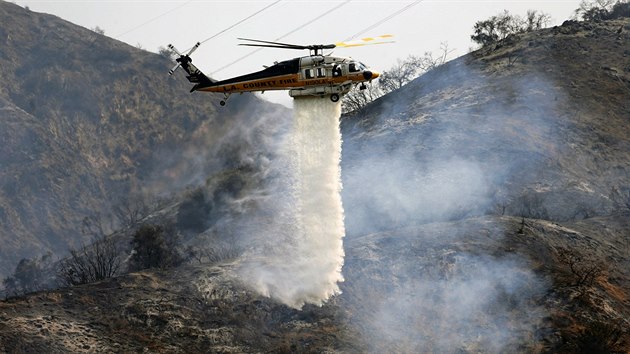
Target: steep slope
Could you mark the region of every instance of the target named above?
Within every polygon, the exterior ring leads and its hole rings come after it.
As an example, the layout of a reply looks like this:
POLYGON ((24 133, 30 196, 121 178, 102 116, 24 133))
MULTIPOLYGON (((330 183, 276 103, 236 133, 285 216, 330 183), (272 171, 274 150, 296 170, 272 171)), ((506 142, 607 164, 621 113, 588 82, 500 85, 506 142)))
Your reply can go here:
POLYGON ((195 353, 212 352, 231 353, 266 352, 332 352, 344 342, 351 343, 352 338, 339 331, 343 313, 338 307, 329 305, 325 308, 309 307, 301 311, 288 308, 244 289, 234 277, 234 269, 238 263, 229 263, 218 267, 185 267, 169 272, 138 273, 97 284, 43 294, 26 301, 20 299, 0 304, 0 349, 4 352, 135 352, 139 351, 195 353), (23 315, 13 316, 5 311, 16 308, 23 315), (33 301, 37 305, 31 310, 26 310, 25 306, 33 301))
POLYGON ((59 255, 89 238, 81 233, 81 221, 86 217, 99 217, 105 228, 119 224, 111 215, 112 206, 132 198, 145 198, 157 195, 168 195, 190 184, 202 183, 212 171, 220 170, 228 163, 238 166, 244 147, 230 148, 224 139, 232 134, 231 144, 240 144, 231 132, 241 129, 241 125, 257 126, 254 122, 267 116, 271 125, 287 116, 287 110, 275 105, 265 104, 251 95, 234 98, 226 108, 220 108, 212 95, 188 94, 189 84, 182 76, 169 77, 165 72, 173 64, 167 58, 135 48, 49 15, 31 12, 8 2, 0 2, 0 126, 2 140, 0 154, 0 243, 0 275, 8 275, 20 258, 36 256, 50 250, 59 255))
POLYGON ((349 233, 362 233, 361 225, 377 222, 384 227, 422 220, 445 220, 494 212, 555 220, 572 220, 607 214, 626 205, 630 197, 630 132, 628 125, 630 106, 630 28, 627 21, 612 21, 600 24, 567 22, 564 26, 511 37, 499 44, 470 54, 430 72, 399 90, 378 100, 367 109, 346 118, 344 122, 344 203, 349 213, 347 217, 349 233), (371 211, 365 205, 377 205, 371 211))
POLYGON ((126 351, 178 352, 340 352, 533 353, 628 352, 630 344, 627 331, 630 314, 630 217, 627 200, 630 118, 627 62, 630 28, 628 20, 596 23, 567 23, 560 27, 518 36, 452 61, 343 120, 344 143, 342 172, 347 233, 341 293, 322 306, 294 310, 256 294, 233 275, 243 261, 138 273, 90 285, 24 296, 0 303, 0 349, 7 351, 61 352, 126 351))
MULTIPOLYGON (((36 294, 0 302, 0 350, 7 352, 135 352, 188 353, 193 352, 250 353, 257 352, 312 353, 332 352, 353 353, 413 352, 460 353, 551 352, 576 353, 580 341, 591 339, 586 331, 596 323, 621 323, 630 316, 628 297, 630 286, 628 246, 620 243, 618 238, 630 225, 627 214, 566 225, 529 219, 522 232, 519 218, 490 216, 448 223, 435 223, 359 237, 348 241, 342 293, 320 307, 308 305, 301 310, 295 310, 255 293, 238 279, 235 270, 242 264, 237 260, 216 266, 206 265, 132 274, 94 284, 36 294), (572 286, 573 276, 567 266, 558 261, 556 251, 558 247, 587 248, 609 267, 593 287, 572 286), (608 225, 606 234, 599 233, 602 224, 608 225)), ((630 348, 627 338, 618 348, 630 348)))

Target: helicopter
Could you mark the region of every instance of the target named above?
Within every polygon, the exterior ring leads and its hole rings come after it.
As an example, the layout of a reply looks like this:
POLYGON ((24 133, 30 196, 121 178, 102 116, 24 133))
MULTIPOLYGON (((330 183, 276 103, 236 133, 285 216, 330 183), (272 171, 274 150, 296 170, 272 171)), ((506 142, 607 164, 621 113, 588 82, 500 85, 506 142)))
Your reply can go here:
POLYGON ((276 90, 288 90, 291 97, 310 96, 330 97, 331 102, 336 102, 358 84, 362 90, 366 88, 365 83, 379 77, 379 73, 370 69, 364 64, 351 58, 339 57, 323 54, 324 50, 333 49, 337 47, 352 47, 373 44, 393 43, 386 41, 392 35, 383 35, 350 42, 341 42, 333 44, 300 45, 244 38, 237 39, 250 42, 238 45, 244 46, 301 50, 309 50, 310 55, 274 63, 263 70, 219 81, 213 80, 201 72, 197 67, 192 64, 191 54, 200 46, 199 42, 185 54, 180 53, 172 44, 167 45, 169 49, 178 56, 174 60, 178 63, 168 72, 171 76, 180 66, 186 73, 186 78, 194 85, 190 92, 198 91, 222 93, 224 98, 219 105, 224 106, 231 94, 236 93, 276 90))

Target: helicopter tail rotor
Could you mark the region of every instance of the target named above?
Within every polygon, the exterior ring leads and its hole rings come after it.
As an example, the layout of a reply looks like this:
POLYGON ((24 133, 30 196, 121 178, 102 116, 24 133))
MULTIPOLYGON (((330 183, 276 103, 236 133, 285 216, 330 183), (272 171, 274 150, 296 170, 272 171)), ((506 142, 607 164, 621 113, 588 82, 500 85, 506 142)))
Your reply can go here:
POLYGON ((180 57, 175 60, 178 62, 170 71, 169 69, 169 75, 171 75, 182 65, 182 61, 186 60, 183 58, 187 58, 189 63, 191 62, 190 55, 198 49, 201 44, 200 42, 197 42, 188 52, 187 54, 183 54, 178 51, 172 44, 168 44, 167 48, 171 50, 171 51, 179 56, 180 57))
POLYGON ((173 68, 168 71, 169 75, 173 75, 173 74, 177 68, 178 69, 180 67, 180 63, 177 63, 173 68))
POLYGON ((196 84, 191 90, 191 92, 196 90, 200 88, 209 86, 216 81, 209 78, 204 74, 195 66, 192 64, 192 60, 190 55, 198 49, 201 44, 202 43, 198 42, 185 54, 180 53, 172 44, 167 45, 169 49, 178 56, 175 60, 178 63, 169 71, 169 75, 171 75, 180 67, 184 69, 187 74, 187 78, 190 82, 196 84))

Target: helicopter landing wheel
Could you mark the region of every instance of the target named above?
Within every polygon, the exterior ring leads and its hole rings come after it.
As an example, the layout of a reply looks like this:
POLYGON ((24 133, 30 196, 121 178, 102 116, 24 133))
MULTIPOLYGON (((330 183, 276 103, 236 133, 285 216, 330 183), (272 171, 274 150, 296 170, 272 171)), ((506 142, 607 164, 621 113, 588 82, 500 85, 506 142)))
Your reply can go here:
POLYGON ((220 103, 221 106, 225 106, 226 102, 223 100, 221 100, 220 103))
POLYGON ((331 94, 330 98, 332 102, 338 102, 340 98, 338 94, 334 93, 335 94, 331 94))

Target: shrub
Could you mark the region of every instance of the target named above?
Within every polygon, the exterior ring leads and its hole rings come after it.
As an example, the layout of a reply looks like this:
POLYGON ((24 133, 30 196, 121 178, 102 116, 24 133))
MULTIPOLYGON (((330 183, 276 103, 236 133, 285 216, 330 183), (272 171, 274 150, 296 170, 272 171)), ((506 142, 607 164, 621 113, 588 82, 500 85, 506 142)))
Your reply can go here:
POLYGON ((198 233, 204 231, 208 224, 212 207, 212 203, 201 188, 199 188, 187 193, 184 201, 180 205, 178 211, 176 224, 178 228, 186 231, 190 231, 198 233))
POLYGON ((630 3, 628 2, 617 2, 619 3, 615 4, 608 14, 609 19, 623 18, 627 18, 630 17, 630 3))
POLYGON ((599 276, 601 276, 604 270, 602 265, 592 258, 584 256, 576 250, 570 250, 566 248, 560 248, 558 251, 558 261, 562 264, 569 267, 570 273, 572 277, 572 286, 591 286, 599 276))
POLYGON ((7 277, 3 281, 6 296, 17 296, 32 292, 43 290, 51 287, 53 281, 51 273, 52 265, 52 254, 48 253, 40 258, 29 259, 24 257, 17 265, 12 276, 7 277))
POLYGON ((590 323, 576 335, 571 338, 565 339, 566 345, 564 351, 576 354, 607 353, 624 353, 623 338, 625 334, 621 325, 594 321, 590 323))
POLYGON ((509 212, 521 217, 535 219, 541 219, 546 220, 550 219, 544 198, 538 193, 531 191, 526 191, 517 198, 508 206, 509 212))
POLYGON ((575 11, 575 17, 576 19, 580 18, 586 21, 593 21, 606 20, 626 17, 630 17, 630 4, 628 1, 612 0, 590 0, 592 1, 583 0, 575 11))
POLYGON ((93 28, 92 27, 92 31, 98 34, 103 35, 105 34, 105 30, 102 28, 98 26, 97 26, 93 28))
POLYGON ((158 49, 158 54, 163 57, 167 59, 172 60, 173 58, 173 54, 171 50, 165 47, 161 46, 158 49))
POLYGON ((470 38, 475 42, 483 46, 495 43, 507 38, 511 35, 539 30, 547 26, 550 20, 550 15, 544 13, 540 13, 534 10, 529 10, 525 18, 521 18, 520 16, 512 15, 506 10, 501 14, 493 16, 486 20, 476 22, 474 26, 474 33, 470 38))
POLYGON ((126 198, 122 198, 113 206, 112 211, 113 215, 117 220, 121 228, 132 228, 138 224, 152 212, 156 207, 150 207, 146 199, 139 195, 131 195, 126 198))
POLYGON ((102 236, 94 241, 90 246, 83 245, 79 250, 70 249, 70 256, 60 262, 58 276, 65 285, 71 286, 90 283, 116 276, 120 270, 121 262, 121 252, 114 239, 110 236, 102 236))
POLYGON ((448 48, 448 43, 442 42, 440 48, 440 55, 434 57, 432 52, 425 52, 423 56, 410 55, 404 60, 397 60, 397 64, 387 70, 383 71, 377 81, 378 85, 369 84, 360 90, 353 90, 344 96, 342 112, 347 113, 358 110, 378 98, 407 84, 424 73, 438 67, 446 62, 448 56, 451 52, 448 48))
POLYGON ((370 83, 371 84, 367 84, 365 89, 359 90, 354 89, 344 96, 342 103, 342 112, 347 113, 355 111, 360 109, 365 106, 371 102, 384 95, 384 93, 379 85, 375 85, 370 83))
POLYGON ((134 234, 131 242, 132 250, 132 254, 129 260, 129 271, 135 271, 150 268, 168 268, 178 266, 183 262, 183 258, 180 253, 176 244, 177 238, 177 234, 171 230, 167 233, 165 227, 158 225, 144 224, 134 234))

